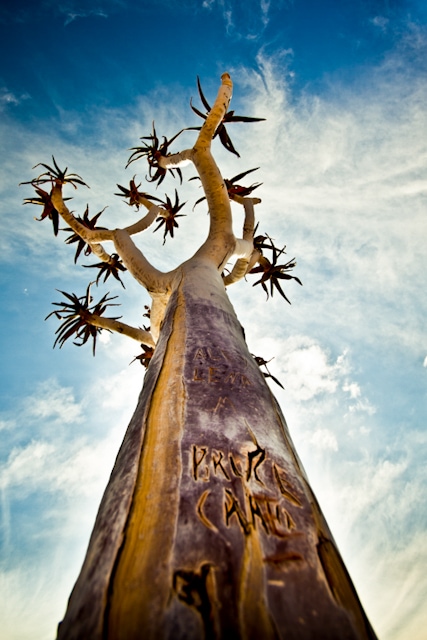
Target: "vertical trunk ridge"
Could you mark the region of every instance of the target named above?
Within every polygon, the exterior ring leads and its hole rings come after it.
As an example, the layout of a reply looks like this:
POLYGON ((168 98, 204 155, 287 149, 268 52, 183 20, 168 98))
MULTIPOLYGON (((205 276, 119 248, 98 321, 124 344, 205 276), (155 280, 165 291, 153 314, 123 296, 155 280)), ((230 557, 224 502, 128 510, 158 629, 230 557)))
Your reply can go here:
POLYGON ((112 588, 112 594, 108 622, 108 638, 128 640, 140 638, 142 628, 146 639, 158 637, 158 620, 167 606, 172 580, 170 564, 179 504, 179 486, 182 468, 180 445, 183 423, 184 387, 181 374, 184 355, 182 347, 185 329, 185 307, 178 298, 173 320, 173 329, 166 350, 161 370, 151 402, 133 502, 126 531, 126 541, 117 563, 112 588))

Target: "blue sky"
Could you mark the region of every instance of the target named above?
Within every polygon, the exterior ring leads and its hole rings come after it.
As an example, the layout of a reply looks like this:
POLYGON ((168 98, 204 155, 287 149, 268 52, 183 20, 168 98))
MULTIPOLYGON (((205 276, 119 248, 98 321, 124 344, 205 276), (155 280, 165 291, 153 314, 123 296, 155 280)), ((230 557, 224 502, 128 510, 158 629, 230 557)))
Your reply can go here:
MULTIPOLYGON (((40 210, 20 204, 32 191, 17 184, 34 176, 31 167, 54 156, 60 165, 80 174, 92 189, 73 192, 73 209, 82 215, 87 202, 93 215, 107 205, 104 224, 129 224, 137 215, 115 196, 117 182, 126 185, 135 173, 142 182, 147 169, 140 162, 124 170, 130 148, 149 132, 154 118, 159 135, 171 136, 182 127, 199 124, 188 106, 191 97, 197 100, 196 76, 200 75, 207 98, 213 100, 221 73, 229 70, 235 82, 233 105, 237 113, 268 118, 264 123, 229 128, 240 160, 216 146, 214 152, 226 178, 257 165, 262 203, 256 210, 261 229, 286 246, 289 258, 296 256, 303 287, 290 283, 287 290, 292 306, 275 297, 267 302, 261 289, 245 281, 230 287, 230 297, 245 328, 251 352, 273 360, 269 367, 287 389, 274 388, 300 455, 369 616, 381 640, 422 640, 427 626, 426 403, 427 359, 425 273, 426 269, 427 49, 427 8, 424 0, 322 0, 228 0, 136 2, 107 0, 3 3, 0 9, 0 110, 1 334, 3 361, 0 397, 0 550, 0 617, 6 640, 46 640, 53 637, 84 555, 97 507, 142 383, 143 368, 132 362, 139 345, 118 336, 104 336, 93 359, 90 347, 53 349, 55 319, 43 320, 59 297, 55 288, 84 294, 89 272, 73 264, 74 250, 54 238, 48 222, 34 222, 40 210)), ((206 216, 201 204, 192 212, 192 204, 200 195, 188 167, 181 193, 188 202, 175 239, 162 246, 162 232, 141 237, 141 246, 158 268, 169 269, 190 256, 206 233, 206 216)), ((128 278, 125 290, 108 282, 107 290, 120 297, 124 322, 141 326, 147 295, 128 278)), ((172 195, 176 184, 169 177, 158 190, 172 195)), ((191 146, 193 133, 182 135, 182 145, 191 146)))

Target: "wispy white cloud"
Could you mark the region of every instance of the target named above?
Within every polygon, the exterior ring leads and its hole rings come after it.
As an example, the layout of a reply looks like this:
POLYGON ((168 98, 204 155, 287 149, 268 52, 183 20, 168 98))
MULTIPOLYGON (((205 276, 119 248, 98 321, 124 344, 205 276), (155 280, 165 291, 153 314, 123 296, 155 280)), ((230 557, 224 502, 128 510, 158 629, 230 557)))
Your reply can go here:
POLYGON ((19 101, 15 94, 14 94, 3 87, 0 91, 0 99, 3 104, 17 104, 20 102, 19 101))
POLYGON ((387 27, 389 24, 389 18, 388 18, 384 16, 378 15, 371 19, 371 23, 382 31, 386 31, 387 27))
POLYGON ((268 24, 269 20, 269 16, 270 6, 271 4, 270 0, 260 0, 260 5, 262 21, 265 26, 268 24))
POLYGON ((23 442, 13 447, 7 459, 2 461, 0 476, 0 541, 3 561, 0 570, 0 616, 3 621, 2 632, 8 640, 33 640, 36 627, 38 637, 53 637, 83 557, 97 508, 128 420, 134 405, 124 407, 113 398, 112 390, 122 393, 122 401, 128 402, 131 392, 136 403, 138 379, 127 370, 128 378, 127 383, 118 373, 115 382, 99 378, 87 388, 81 404, 76 403, 70 390, 57 382, 47 381, 39 386, 39 391, 15 405, 16 420, 23 442), (77 434, 83 404, 85 408, 86 433, 77 434), (37 504, 37 509, 32 509, 31 522, 25 517, 26 505, 37 504), (61 406, 63 407, 66 429, 61 428, 61 406), (52 427, 47 435, 46 422, 52 427), (101 435, 96 435, 96 424, 101 435), (30 433, 33 439, 26 442, 30 433))
POLYGON ((30 99, 30 95, 27 93, 16 94, 16 93, 11 91, 6 87, 2 86, 4 87, 0 87, 0 112, 9 106, 16 106, 26 100, 30 99))
MULTIPOLYGON (((240 77, 252 91, 252 97, 245 110, 255 115, 267 114, 268 122, 257 125, 263 134, 248 135, 236 130, 235 141, 244 158, 261 153, 265 160, 259 177, 263 182, 263 203, 257 210, 262 232, 274 229, 275 239, 291 237, 290 249, 300 260, 298 272, 304 283, 304 291, 296 291, 300 305, 306 295, 305 286, 310 287, 310 295, 321 295, 321 315, 316 320, 330 326, 346 325, 346 330, 354 334, 359 330, 376 337, 387 336, 418 351, 422 342, 421 309, 427 302, 417 294, 422 289, 421 276, 425 254, 420 231, 425 226, 426 162, 426 138, 418 134, 427 129, 425 105, 427 88, 420 76, 406 77, 401 72, 401 62, 392 66, 388 59, 355 87, 344 86, 323 97, 304 94, 299 98, 293 97, 281 71, 281 62, 276 68, 274 60, 261 56, 259 73, 251 72, 240 77), (349 295, 358 302, 354 305, 348 303, 349 295), (384 304, 391 312, 384 315, 384 304), (402 306, 409 312, 402 315, 402 306)), ((425 51, 420 44, 419 57, 425 51)))
POLYGON ((13 429, 15 425, 16 424, 14 420, 0 420, 0 431, 5 430, 13 429))
POLYGON ((203 0, 201 8, 211 11, 217 10, 221 15, 225 25, 226 31, 229 36, 251 40, 259 39, 270 22, 271 16, 272 4, 270 0, 254 0, 244 3, 237 3, 232 0, 203 0))
POLYGON ((354 399, 359 397, 361 392, 360 388, 358 384, 353 382, 354 383, 345 382, 342 388, 344 392, 345 391, 348 392, 351 398, 354 399))
POLYGON ((50 11, 54 11, 56 15, 64 17, 64 27, 78 19, 97 18, 108 18, 120 9, 126 8, 128 3, 127 0, 97 0, 96 5, 89 0, 61 0, 59 3, 52 0, 45 0, 44 5, 44 9, 50 11))
POLYGON ((30 640, 35 637, 44 638, 55 638, 57 625, 62 616, 70 580, 70 576, 68 570, 65 576, 53 570, 52 577, 48 579, 36 559, 33 557, 33 561, 26 566, 18 566, 8 571, 0 571, 0 615, 3 621, 2 628, 3 637, 8 640, 30 640))
MULTIPOLYGON (((91 429, 86 433, 77 427, 82 421, 83 406, 86 421, 102 420, 97 415, 104 404, 108 406, 111 417, 116 411, 123 412, 123 406, 114 400, 111 390, 115 388, 122 391, 122 402, 126 396, 126 388, 130 387, 132 391, 137 392, 138 378, 130 386, 127 380, 119 381, 127 376, 117 374, 116 380, 103 382, 102 378, 86 389, 81 402, 76 402, 71 388, 63 387, 55 380, 51 379, 39 384, 33 395, 23 398, 15 409, 15 432, 19 427, 20 433, 10 434, 17 443, 11 448, 9 456, 5 461, 0 472, 0 487, 12 491, 18 491, 20 500, 34 492, 60 492, 71 497, 79 494, 91 495, 100 475, 106 475, 105 465, 112 462, 115 452, 111 452, 109 438, 99 439, 95 445, 91 440, 91 429), (105 398, 104 391, 110 395, 105 398)), ((111 435, 112 426, 109 422, 107 435, 111 435)))
POLYGON ((1 472, 0 486, 4 488, 12 486, 19 486, 21 492, 25 484, 26 488, 25 493, 36 490, 33 482, 36 478, 39 486, 46 488, 56 473, 56 464, 52 468, 52 463, 55 459, 56 447, 51 443, 35 441, 24 447, 12 450, 8 460, 1 472))
POLYGON ((11 540, 11 529, 10 502, 6 487, 0 486, 0 493, 1 497, 0 504, 0 530, 1 534, 2 544, 3 551, 9 551, 11 540))
POLYGON ((341 367, 338 361, 330 365, 327 355, 323 349, 311 339, 305 336, 292 336, 283 342, 283 351, 280 358, 281 364, 285 372, 286 386, 289 391, 297 400, 304 401, 310 399, 319 394, 326 393, 334 393, 338 385, 338 375, 341 367))
POLYGON ((316 429, 311 435, 309 441, 314 447, 324 450, 330 450, 336 452, 338 451, 338 444, 337 439, 335 435, 331 430, 327 429, 316 429))
POLYGON ((351 404, 348 408, 350 412, 364 412, 368 414, 373 415, 377 410, 368 400, 364 400, 358 399, 355 403, 351 404))
POLYGON ((10 8, 5 6, 0 7, 0 22, 7 23, 27 23, 45 19, 45 13, 48 13, 63 17, 65 26, 78 19, 94 17, 100 17, 107 18, 118 10, 126 7, 129 0, 97 0, 95 8, 90 0, 61 0, 59 3, 54 0, 44 0, 43 2, 37 3, 27 3, 27 6, 10 8))
POLYGON ((61 387, 55 379, 51 379, 43 382, 37 385, 37 389, 33 396, 26 399, 24 407, 24 412, 28 417, 38 419, 48 419, 62 422, 65 424, 82 421, 82 408, 80 404, 75 402, 74 395, 72 389, 61 387))
POLYGON ((100 17, 104 18, 108 18, 108 14, 101 10, 92 9, 92 10, 77 12, 70 11, 65 13, 65 20, 64 25, 66 26, 77 19, 81 18, 100 17))

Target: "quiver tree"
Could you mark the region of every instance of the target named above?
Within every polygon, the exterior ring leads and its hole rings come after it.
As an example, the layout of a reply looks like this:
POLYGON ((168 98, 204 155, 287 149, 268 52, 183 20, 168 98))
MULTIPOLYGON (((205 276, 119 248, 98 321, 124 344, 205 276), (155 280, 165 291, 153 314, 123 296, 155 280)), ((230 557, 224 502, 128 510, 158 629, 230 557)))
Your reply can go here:
POLYGON ((172 237, 182 208, 177 194, 163 201, 140 190, 134 176, 127 188, 119 186, 120 194, 134 207, 148 210, 138 222, 124 228, 108 229, 96 226, 101 212, 93 218, 75 216, 68 210, 62 187, 85 185, 80 176, 61 171, 56 162, 31 182, 38 195, 25 201, 43 206, 42 219, 51 219, 56 236, 61 218, 67 225, 67 243, 77 244, 76 256, 94 254, 99 272, 96 283, 112 276, 120 280, 126 269, 149 293, 153 302, 148 313, 150 327, 135 328, 105 314, 114 299, 105 294, 98 303, 93 302, 90 286, 82 297, 66 292, 51 314, 61 320, 56 341, 61 347, 68 338, 80 345, 95 339, 101 330, 117 331, 143 344, 143 353, 136 358, 147 366, 143 389, 116 461, 98 513, 83 565, 58 632, 58 639, 240 638, 244 639, 297 638, 359 639, 375 637, 297 456, 281 411, 264 378, 272 376, 263 357, 250 355, 241 326, 227 296, 226 287, 253 272, 269 298, 276 290, 285 298, 284 281, 297 278, 290 273, 296 262, 285 260, 268 235, 255 235, 254 207, 261 201, 251 195, 260 184, 243 187, 237 183, 254 169, 224 181, 211 153, 211 143, 216 134, 228 150, 238 156, 225 127, 233 121, 255 121, 227 111, 233 89, 229 75, 224 73, 217 97, 211 109, 198 85, 206 115, 192 108, 205 119, 193 147, 172 155, 169 148, 176 137, 160 142, 155 129, 134 149, 128 163, 145 158, 149 165, 148 181, 160 184, 169 171, 182 180, 181 166, 192 162, 200 179, 209 212, 209 235, 193 256, 167 274, 152 266, 132 239, 153 224, 172 237), (233 234, 230 198, 244 207, 244 224, 241 239, 233 234), (225 267, 232 259, 234 263, 226 274, 225 267))

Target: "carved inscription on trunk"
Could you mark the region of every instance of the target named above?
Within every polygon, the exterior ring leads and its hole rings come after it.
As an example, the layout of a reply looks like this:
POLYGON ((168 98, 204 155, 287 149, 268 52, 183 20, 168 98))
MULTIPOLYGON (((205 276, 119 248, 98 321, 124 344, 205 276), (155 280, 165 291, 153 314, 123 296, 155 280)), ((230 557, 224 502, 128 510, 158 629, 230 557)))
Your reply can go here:
POLYGON ((205 485, 196 505, 196 512, 201 522, 216 533, 221 523, 227 527, 238 525, 244 534, 248 533, 251 525, 255 528, 261 528, 268 536, 287 537, 291 533, 297 533, 297 525, 291 511, 303 505, 296 491, 286 477, 286 472, 276 463, 269 458, 265 449, 259 446, 252 433, 254 442, 252 447, 242 451, 227 451, 219 450, 200 444, 193 444, 190 457, 191 463, 191 476, 194 482, 205 485), (217 499, 217 493, 205 487, 212 482, 222 482, 222 522, 213 522, 207 514, 210 501, 217 499), (243 486, 243 497, 238 495, 234 487, 237 478, 243 486))
POLYGON ((231 355, 225 350, 218 348, 198 347, 195 351, 193 359, 193 372, 192 381, 207 384, 221 384, 232 387, 247 386, 253 384, 244 372, 247 367, 247 362, 243 357, 239 357, 237 367, 236 364, 236 358, 231 358, 231 355))

